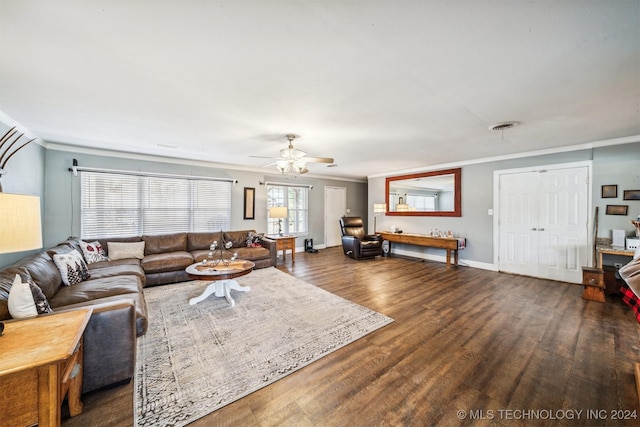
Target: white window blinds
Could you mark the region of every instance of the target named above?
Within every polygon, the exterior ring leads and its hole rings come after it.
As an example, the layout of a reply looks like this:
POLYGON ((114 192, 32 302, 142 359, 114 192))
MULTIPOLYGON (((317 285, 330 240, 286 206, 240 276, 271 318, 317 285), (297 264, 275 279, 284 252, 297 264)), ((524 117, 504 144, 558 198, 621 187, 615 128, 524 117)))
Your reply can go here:
POLYGON ((231 182, 201 179, 176 178, 81 171, 81 238, 91 238, 113 236, 132 236, 196 231, 216 231, 222 229, 229 229, 231 221, 231 182))

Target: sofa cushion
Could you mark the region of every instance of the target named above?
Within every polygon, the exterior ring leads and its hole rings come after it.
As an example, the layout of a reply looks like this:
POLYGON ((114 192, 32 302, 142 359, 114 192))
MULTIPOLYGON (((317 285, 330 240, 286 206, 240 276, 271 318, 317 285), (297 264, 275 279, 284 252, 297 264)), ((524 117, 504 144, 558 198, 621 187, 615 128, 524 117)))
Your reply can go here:
POLYGON ((261 259, 266 259, 270 258, 271 254, 269 250, 265 248, 261 247, 245 247, 243 248, 233 248, 232 251, 233 253, 237 253, 237 258, 247 260, 253 261, 261 259))
POLYGON ((184 251, 176 251, 167 253, 148 255, 144 257, 141 264, 146 274, 172 271, 184 269, 194 262, 192 255, 188 252, 184 251))
POLYGON ((107 242, 108 252, 108 260, 113 261, 131 258, 137 259, 141 259, 144 257, 145 241, 139 242, 107 242))
POLYGON ((52 310, 46 298, 38 286, 25 275, 16 274, 9 294, 8 305, 9 312, 14 319, 18 319, 34 317, 40 314, 51 313, 52 310))
POLYGON ((215 241, 220 242, 222 233, 220 232, 199 232, 195 233, 187 233, 187 251, 191 252, 197 250, 209 250, 211 244, 215 241))
MULTIPOLYGON (((93 299, 77 303, 61 306, 56 306, 54 311, 58 312, 80 308, 99 307, 111 304, 111 305, 129 301, 133 303, 135 307, 135 311, 136 323, 135 327, 137 337, 145 334, 148 324, 146 306, 143 293, 141 292, 131 292, 122 294, 93 299)), ((104 330, 109 332, 109 334, 120 333, 119 331, 115 331, 110 328, 105 327, 104 330)))
POLYGON ((48 300, 54 310, 58 307, 74 304, 84 303, 102 298, 133 293, 141 293, 143 288, 141 279, 135 275, 125 275, 121 276, 105 277, 104 278, 88 280, 69 287, 61 287, 54 297, 48 300))
POLYGON ((134 264, 126 263, 118 264, 118 260, 112 263, 98 263, 102 267, 98 267, 90 268, 91 278, 94 279, 98 279, 106 277, 111 277, 123 275, 135 275, 141 278, 144 285, 145 277, 145 273, 139 263, 134 264))
POLYGON ((142 238, 145 243, 145 255, 162 254, 170 252, 183 251, 187 251, 187 233, 175 233, 173 234, 155 235, 143 236, 142 238))
POLYGON ((244 230, 240 231, 225 231, 225 239, 232 242, 232 247, 235 248, 245 247, 247 246, 246 242, 249 232, 255 233, 255 230, 244 230))
POLYGON ((132 258, 126 258, 126 259, 107 261, 99 262, 87 265, 90 271, 96 269, 113 266, 118 265, 127 265, 140 266, 140 259, 132 258))
POLYGON ((23 267, 29 274, 31 278, 41 289, 50 302, 51 299, 62 285, 62 279, 59 271, 52 259, 46 252, 42 252, 35 255, 24 258, 18 261, 15 265, 17 267, 23 267))

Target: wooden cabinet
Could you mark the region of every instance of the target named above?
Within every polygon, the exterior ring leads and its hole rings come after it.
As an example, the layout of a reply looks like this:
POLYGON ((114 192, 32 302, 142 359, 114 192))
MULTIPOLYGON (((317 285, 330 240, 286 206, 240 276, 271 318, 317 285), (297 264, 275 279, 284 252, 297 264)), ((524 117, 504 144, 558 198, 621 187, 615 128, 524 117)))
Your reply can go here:
POLYGON ((69 411, 72 416, 77 415, 82 412, 81 394, 83 353, 82 336, 91 314, 91 308, 67 312, 45 315, 34 318, 6 323, 4 334, 0 339, 0 347, 2 351, 2 362, 0 368, 0 426, 25 426, 38 424, 40 426, 60 426, 60 409, 64 396, 68 394, 69 411))

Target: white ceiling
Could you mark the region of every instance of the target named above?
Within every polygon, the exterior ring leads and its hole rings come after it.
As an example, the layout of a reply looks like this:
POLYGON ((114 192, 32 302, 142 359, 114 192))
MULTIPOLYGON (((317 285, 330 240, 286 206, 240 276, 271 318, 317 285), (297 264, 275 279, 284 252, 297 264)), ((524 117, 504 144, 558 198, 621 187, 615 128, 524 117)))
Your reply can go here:
POLYGON ((312 163, 311 174, 357 178, 395 171, 640 135, 640 2, 636 1, 287 1, 279 0, 231 1, 34 1, 0 0, 0 110, 47 142, 258 167, 266 162, 249 155, 274 156, 288 144, 284 135, 292 132, 303 136, 293 144, 313 156, 334 157, 338 168, 312 163), (488 125, 509 120, 521 121, 519 126, 501 133, 488 130, 488 125))

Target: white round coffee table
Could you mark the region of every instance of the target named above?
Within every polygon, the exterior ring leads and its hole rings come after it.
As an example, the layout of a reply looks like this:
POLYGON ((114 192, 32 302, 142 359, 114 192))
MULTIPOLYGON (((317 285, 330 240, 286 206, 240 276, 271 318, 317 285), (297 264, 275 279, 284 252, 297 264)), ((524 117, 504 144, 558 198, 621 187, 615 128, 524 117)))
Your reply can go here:
POLYGON ((210 264, 196 263, 191 265, 186 268, 186 272, 191 279, 196 280, 210 280, 212 281, 201 295, 190 299, 189 304, 194 305, 204 300, 208 297, 212 295, 216 297, 224 297, 232 308, 235 304, 235 300, 231 297, 230 291, 234 290, 242 292, 246 292, 250 291, 250 287, 246 286, 240 286, 235 278, 249 274, 255 266, 253 262, 245 260, 233 260, 226 266, 221 263, 217 265, 210 264))

